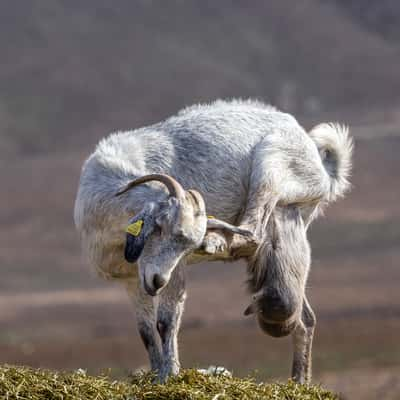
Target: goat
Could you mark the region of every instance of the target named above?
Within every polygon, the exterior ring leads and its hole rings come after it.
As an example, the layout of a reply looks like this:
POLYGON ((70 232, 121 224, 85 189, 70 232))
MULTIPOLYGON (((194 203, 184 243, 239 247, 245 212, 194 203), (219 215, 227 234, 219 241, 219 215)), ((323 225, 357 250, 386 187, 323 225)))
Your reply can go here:
POLYGON ((151 368, 158 373, 160 382, 179 371, 177 336, 186 296, 183 266, 206 258, 210 260, 246 258, 248 265, 249 287, 254 299, 244 314, 256 314, 259 326, 272 337, 293 334, 294 343, 293 378, 301 383, 311 380, 311 346, 315 323, 315 316, 306 298, 305 289, 311 258, 306 233, 310 224, 327 204, 344 195, 349 187, 348 177, 351 166, 352 142, 346 128, 332 124, 320 124, 307 134, 292 116, 263 103, 250 100, 218 101, 214 103, 189 107, 160 123, 126 132, 117 132, 102 140, 83 166, 74 211, 75 224, 80 234, 83 249, 92 265, 106 278, 122 280, 135 303, 139 333, 149 354, 151 368), (219 218, 206 218, 205 203, 207 212, 219 218))

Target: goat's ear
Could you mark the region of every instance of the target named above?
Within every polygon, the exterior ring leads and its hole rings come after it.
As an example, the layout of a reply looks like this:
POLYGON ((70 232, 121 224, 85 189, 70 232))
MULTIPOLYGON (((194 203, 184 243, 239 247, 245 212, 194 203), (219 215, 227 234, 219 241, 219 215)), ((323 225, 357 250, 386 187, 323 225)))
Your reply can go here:
POLYGON ((154 230, 155 223, 154 218, 153 210, 150 210, 149 207, 145 207, 139 214, 130 220, 126 230, 125 258, 127 262, 131 263, 135 263, 139 258, 142 252, 147 239, 154 230))
POLYGON ((243 316, 249 316, 247 315, 255 314, 257 311, 257 307, 255 303, 251 303, 245 310, 243 314, 245 315, 243 316))
POLYGON ((233 235, 234 233, 251 238, 253 237, 253 233, 251 231, 237 227, 226 222, 220 220, 213 217, 208 217, 207 222, 207 230, 212 229, 217 229, 232 233, 233 235))

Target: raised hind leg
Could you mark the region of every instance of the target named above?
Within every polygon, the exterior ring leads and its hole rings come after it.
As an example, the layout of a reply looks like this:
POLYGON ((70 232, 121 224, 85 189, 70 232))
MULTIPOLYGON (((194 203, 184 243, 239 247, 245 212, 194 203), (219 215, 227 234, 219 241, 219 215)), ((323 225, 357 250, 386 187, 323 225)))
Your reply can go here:
POLYGON ((293 339, 294 351, 292 369, 292 378, 299 383, 308 383, 311 381, 312 371, 312 344, 315 326, 316 324, 316 317, 306 298, 304 298, 303 304, 303 308, 300 321, 293 333, 293 339))

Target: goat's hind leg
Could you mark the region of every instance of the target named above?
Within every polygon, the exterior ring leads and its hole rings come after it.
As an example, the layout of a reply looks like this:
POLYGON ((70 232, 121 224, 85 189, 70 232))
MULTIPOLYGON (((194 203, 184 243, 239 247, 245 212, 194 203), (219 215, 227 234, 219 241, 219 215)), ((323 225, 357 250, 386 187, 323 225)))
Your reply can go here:
POLYGON ((159 374, 162 367, 162 357, 160 347, 160 343, 156 327, 156 310, 154 304, 154 298, 145 293, 141 287, 137 282, 132 282, 127 285, 127 290, 130 297, 133 301, 135 306, 138 330, 144 345, 148 353, 151 369, 155 373, 159 374))
POLYGON ((169 282, 160 295, 157 316, 157 329, 159 333, 161 341, 162 357, 163 360, 159 376, 160 381, 163 382, 171 375, 175 375, 179 373, 180 367, 177 338, 179 330, 186 297, 184 273, 182 265, 178 265, 174 271, 169 282))
POLYGON ((316 324, 316 317, 306 298, 304 298, 301 318, 298 325, 293 332, 293 338, 294 352, 292 370, 292 379, 299 383, 310 383, 312 372, 312 344, 315 326, 316 324))
MULTIPOLYGON (((238 219, 239 227, 251 231, 256 239, 260 240, 263 238, 268 221, 272 213, 282 194, 278 182, 281 180, 276 178, 276 171, 280 169, 280 160, 275 161, 275 156, 268 156, 271 150, 271 146, 267 139, 263 139, 255 148, 253 152, 252 159, 251 170, 248 177, 248 182, 247 197, 241 214, 238 219)), ((234 235, 230 247, 232 255, 237 258, 240 257, 241 249, 248 245, 246 238, 238 235, 234 235)))
MULTIPOLYGON (((299 153, 297 142, 288 142, 284 135, 268 135, 255 146, 252 156, 251 169, 249 175, 247 197, 244 209, 239 219, 239 226, 252 232, 258 240, 263 238, 270 217, 277 204, 285 205, 298 202, 302 203, 311 201, 319 195, 315 182, 309 178, 312 171, 304 171, 297 166, 302 164, 294 157, 299 153), (288 159, 292 161, 293 166, 288 165, 288 159)), ((234 254, 236 248, 243 247, 245 238, 235 235, 231 247, 234 254)))
POLYGON ((256 250, 264 235, 268 221, 279 199, 278 195, 269 186, 263 185, 263 190, 257 189, 251 184, 246 206, 246 207, 240 219, 239 227, 251 231, 255 238, 250 242, 248 238, 235 234, 230 244, 230 251, 234 258, 248 257, 249 249, 256 250))

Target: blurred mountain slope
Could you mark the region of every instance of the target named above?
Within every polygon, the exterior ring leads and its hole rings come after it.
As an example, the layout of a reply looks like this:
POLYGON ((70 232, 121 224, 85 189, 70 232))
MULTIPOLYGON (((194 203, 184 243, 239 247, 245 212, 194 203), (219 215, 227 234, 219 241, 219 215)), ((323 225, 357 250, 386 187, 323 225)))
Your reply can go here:
POLYGON ((338 5, 342 7, 346 12, 365 27, 368 29, 381 35, 386 39, 397 41, 397 45, 400 38, 400 3, 396 0, 382 0, 378 1, 370 0, 335 0, 338 5))
POLYGON ((314 115, 326 111, 382 107, 400 103, 400 52, 396 43, 371 30, 365 29, 362 20, 353 18, 342 6, 318 0, 304 0, 297 2, 281 0, 245 2, 222 0, 218 2, 173 1, 161 2, 121 0, 113 3, 103 0, 76 2, 57 0, 45 0, 38 2, 22 2, 4 1, 0 3, 1 48, 0 79, 0 155, 28 154, 90 146, 111 130, 132 128, 161 119, 183 106, 194 102, 211 100, 218 97, 257 97, 300 115, 314 115))

